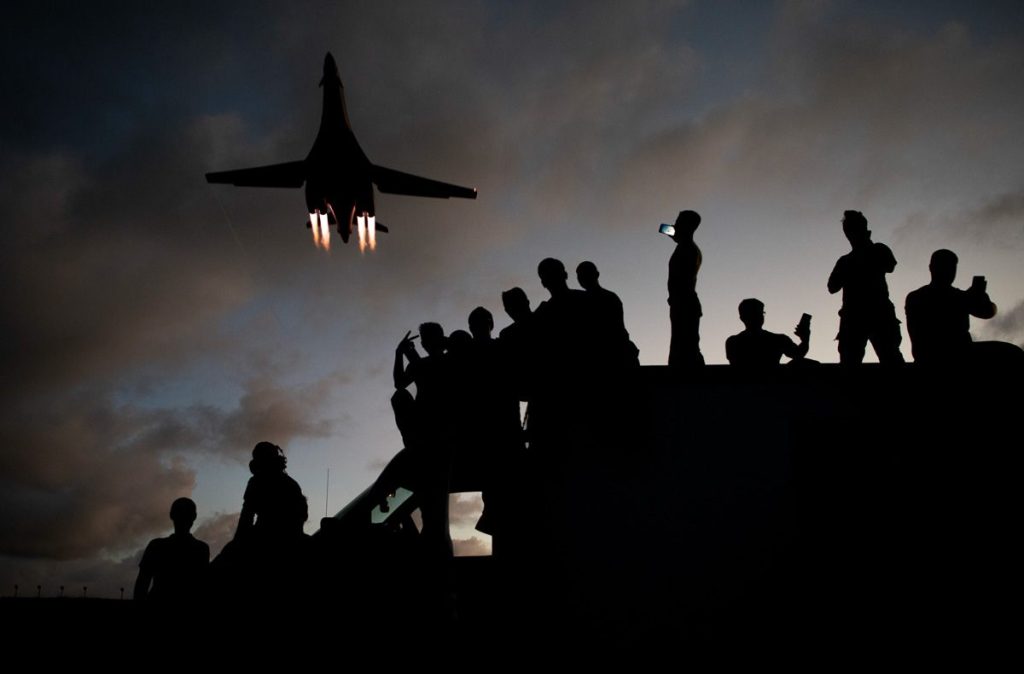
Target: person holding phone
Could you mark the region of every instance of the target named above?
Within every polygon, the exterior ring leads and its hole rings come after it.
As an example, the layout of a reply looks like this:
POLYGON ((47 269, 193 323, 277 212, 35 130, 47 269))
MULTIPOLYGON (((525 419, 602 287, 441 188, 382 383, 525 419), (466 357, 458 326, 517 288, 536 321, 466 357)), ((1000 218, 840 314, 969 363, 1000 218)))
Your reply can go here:
POLYGON ((743 367, 765 367, 778 365, 784 355, 795 361, 802 360, 809 350, 810 325, 811 315, 804 313, 794 332, 800 340, 799 345, 786 335, 769 332, 763 329, 765 312, 764 305, 759 299, 747 298, 738 305, 739 315, 745 327, 743 331, 726 339, 726 354, 730 364, 743 367))
POLYGON ((863 361, 867 344, 870 340, 880 364, 903 363, 904 359, 899 347, 902 340, 900 324, 889 296, 886 275, 894 272, 897 262, 890 248, 882 243, 872 241, 867 219, 860 211, 846 210, 842 221, 843 232, 851 246, 851 251, 839 258, 828 280, 827 287, 830 294, 842 293, 838 347, 841 363, 857 365, 863 361))
POLYGON ((987 295, 987 284, 984 276, 975 276, 971 286, 965 291, 952 286, 957 272, 958 258, 954 252, 941 248, 932 254, 929 266, 931 277, 930 283, 908 294, 905 305, 905 311, 914 360, 919 363, 949 363, 963 361, 971 355, 973 343, 969 330, 969 316, 988 320, 996 315, 997 308, 987 295))
POLYGON ((691 209, 679 212, 674 226, 662 225, 659 231, 671 237, 677 244, 669 262, 668 289, 668 302, 670 306, 671 338, 668 363, 670 367, 687 368, 703 366, 705 362, 699 346, 699 332, 702 309, 696 290, 697 277, 702 263, 702 253, 694 240, 694 234, 701 222, 701 216, 691 209))

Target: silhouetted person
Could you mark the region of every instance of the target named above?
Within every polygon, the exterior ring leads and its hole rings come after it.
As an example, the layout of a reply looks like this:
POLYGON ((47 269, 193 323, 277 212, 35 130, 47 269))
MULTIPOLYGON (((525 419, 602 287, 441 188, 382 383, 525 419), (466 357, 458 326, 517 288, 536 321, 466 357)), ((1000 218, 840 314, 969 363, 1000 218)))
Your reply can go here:
POLYGON ((986 292, 987 285, 983 277, 976 276, 971 286, 965 291, 952 287, 957 272, 958 258, 951 250, 939 249, 932 254, 929 266, 931 277, 930 283, 908 294, 905 307, 908 329, 915 363, 945 363, 960 362, 970 357, 974 345, 969 330, 969 316, 985 319, 995 317, 997 309, 986 292))
POLYGON ((532 378, 529 370, 532 366, 533 316, 528 297, 522 288, 514 287, 502 293, 502 301, 506 314, 512 319, 513 323, 500 330, 498 339, 505 376, 517 399, 521 401, 529 400, 528 384, 532 378))
POLYGON ((840 326, 838 337, 840 362, 846 364, 857 364, 863 361, 866 345, 870 340, 880 363, 903 363, 904 359, 899 349, 902 338, 894 306, 890 300, 885 275, 892 272, 896 265, 896 260, 891 250, 884 244, 873 242, 866 218, 860 211, 846 210, 843 219, 843 230, 853 249, 838 260, 828 280, 828 289, 831 295, 843 290, 840 326))
POLYGON ((594 306, 595 316, 600 334, 595 337, 609 341, 609 349, 613 352, 621 354, 621 364, 632 363, 636 365, 638 352, 635 346, 630 340, 624 321, 623 305, 617 294, 601 286, 599 282, 600 274, 595 264, 589 260, 579 263, 576 270, 577 280, 594 306))
POLYGON ((210 556, 209 545, 193 537, 190 531, 197 517, 196 504, 191 499, 183 497, 174 501, 170 510, 170 518, 174 524, 174 532, 170 537, 153 539, 147 546, 139 565, 139 572, 134 589, 134 599, 139 600, 151 599, 172 602, 182 602, 199 598, 204 591, 210 556))
POLYGON ((477 307, 469 314, 469 327, 473 337, 468 399, 471 414, 472 442, 475 447, 475 468, 480 471, 482 492, 485 508, 476 529, 492 535, 492 552, 500 546, 497 542, 507 511, 507 475, 510 465, 522 448, 519 401, 509 379, 503 352, 499 342, 492 337, 494 323, 492 314, 484 307, 477 307))
MULTIPOLYGON (((397 346, 393 374, 395 387, 400 390, 416 384, 416 436, 421 442, 414 447, 414 462, 418 476, 414 490, 420 492, 423 527, 422 534, 429 558, 442 561, 452 558, 452 548, 448 518, 448 497, 452 450, 450 423, 451 369, 445 352, 448 345, 443 329, 438 323, 427 322, 420 325, 419 336, 426 356, 419 356, 409 332, 397 346)), ((447 568, 438 573, 447 574, 447 568)))
POLYGON ((783 355, 795 360, 803 359, 809 349, 810 324, 800 323, 794 333, 801 339, 798 345, 786 335, 769 332, 763 329, 764 319, 764 304, 757 299, 749 298, 739 303, 739 316, 745 327, 744 331, 726 339, 726 355, 730 364, 743 367, 761 367, 778 365, 783 355))
POLYGON ((243 505, 235 536, 235 540, 251 540, 267 543, 288 542, 302 536, 304 524, 308 518, 308 503, 297 482, 286 473, 287 461, 281 448, 273 443, 263 441, 254 446, 249 467, 252 476, 249 480, 243 498, 243 505))
POLYGON ((701 221, 700 215, 693 210, 683 210, 677 216, 673 238, 677 245, 669 261, 668 290, 670 307, 671 339, 668 365, 675 367, 692 367, 704 365, 704 359, 699 346, 699 332, 702 309, 696 290, 697 277, 702 263, 702 254, 693 237, 701 221))
POLYGON ((533 356, 537 365, 537 394, 549 399, 557 398, 569 391, 585 389, 587 380, 592 379, 595 365, 608 355, 602 352, 602 342, 594 337, 599 332, 593 305, 583 291, 572 289, 568 286, 568 275, 562 262, 553 258, 546 258, 538 265, 538 273, 543 287, 549 291, 550 298, 541 303, 534 314, 534 327, 533 356))

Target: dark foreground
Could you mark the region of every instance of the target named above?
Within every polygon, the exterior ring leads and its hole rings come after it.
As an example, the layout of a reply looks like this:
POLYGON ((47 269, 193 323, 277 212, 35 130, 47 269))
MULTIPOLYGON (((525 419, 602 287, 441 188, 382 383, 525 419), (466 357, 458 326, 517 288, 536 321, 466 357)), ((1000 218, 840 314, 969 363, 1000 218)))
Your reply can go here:
MULTIPOLYGON (((949 373, 917 368, 810 366, 755 374, 715 365, 689 375, 649 366, 568 411, 571 419, 533 447, 517 467, 512 513, 495 557, 455 559, 451 591, 430 585, 416 535, 395 525, 415 504, 415 494, 379 524, 370 524, 376 496, 364 494, 312 537, 319 565, 289 582, 298 590, 285 596, 256 588, 246 596, 222 597, 172 613, 155 606, 103 600, 2 600, 0 606, 7 635, 80 636, 97 633, 115 642, 157 643, 184 624, 192 634, 216 634, 225 647, 285 634, 332 651, 372 649, 396 653, 478 653, 506 659, 527 659, 545 647, 580 656, 698 652, 753 661, 769 654, 844 660, 846 656, 898 651, 917 658, 963 648, 979 658, 1010 650, 1019 600, 1019 438, 1021 368, 1011 364, 949 373)), ((455 488, 472 488, 473 475, 461 475, 455 488)))

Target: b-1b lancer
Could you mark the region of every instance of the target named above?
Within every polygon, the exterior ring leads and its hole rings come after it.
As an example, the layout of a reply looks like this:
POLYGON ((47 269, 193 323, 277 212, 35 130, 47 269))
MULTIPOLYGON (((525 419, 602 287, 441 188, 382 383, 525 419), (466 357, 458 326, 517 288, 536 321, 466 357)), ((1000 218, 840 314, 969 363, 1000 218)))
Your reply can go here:
POLYGON ((304 160, 222 172, 206 173, 207 182, 231 184, 238 186, 294 188, 305 186, 305 195, 310 227, 317 247, 329 248, 330 234, 329 225, 336 224, 342 240, 347 243, 353 230, 358 232, 361 252, 367 246, 375 248, 377 231, 387 232, 386 228, 376 222, 374 205, 373 184, 380 192, 425 197, 446 198, 455 197, 476 199, 476 190, 421 177, 372 164, 359 145, 351 128, 344 99, 343 87, 334 58, 327 52, 320 84, 324 91, 321 124, 312 148, 304 160))

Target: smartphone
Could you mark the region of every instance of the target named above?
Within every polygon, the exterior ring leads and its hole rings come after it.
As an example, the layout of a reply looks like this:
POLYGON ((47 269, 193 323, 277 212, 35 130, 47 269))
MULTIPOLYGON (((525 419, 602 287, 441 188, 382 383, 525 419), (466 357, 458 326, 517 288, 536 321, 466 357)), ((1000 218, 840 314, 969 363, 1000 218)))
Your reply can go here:
POLYGON ((985 276, 978 275, 973 277, 972 282, 972 287, 977 288, 984 288, 986 284, 985 276))
POLYGON ((798 330, 802 331, 809 330, 811 320, 812 316, 806 313, 803 313, 800 320, 798 324, 798 330))
POLYGON ((662 223, 659 228, 659 232, 666 235, 671 237, 675 235, 675 229, 674 225, 670 224, 666 224, 662 223))

